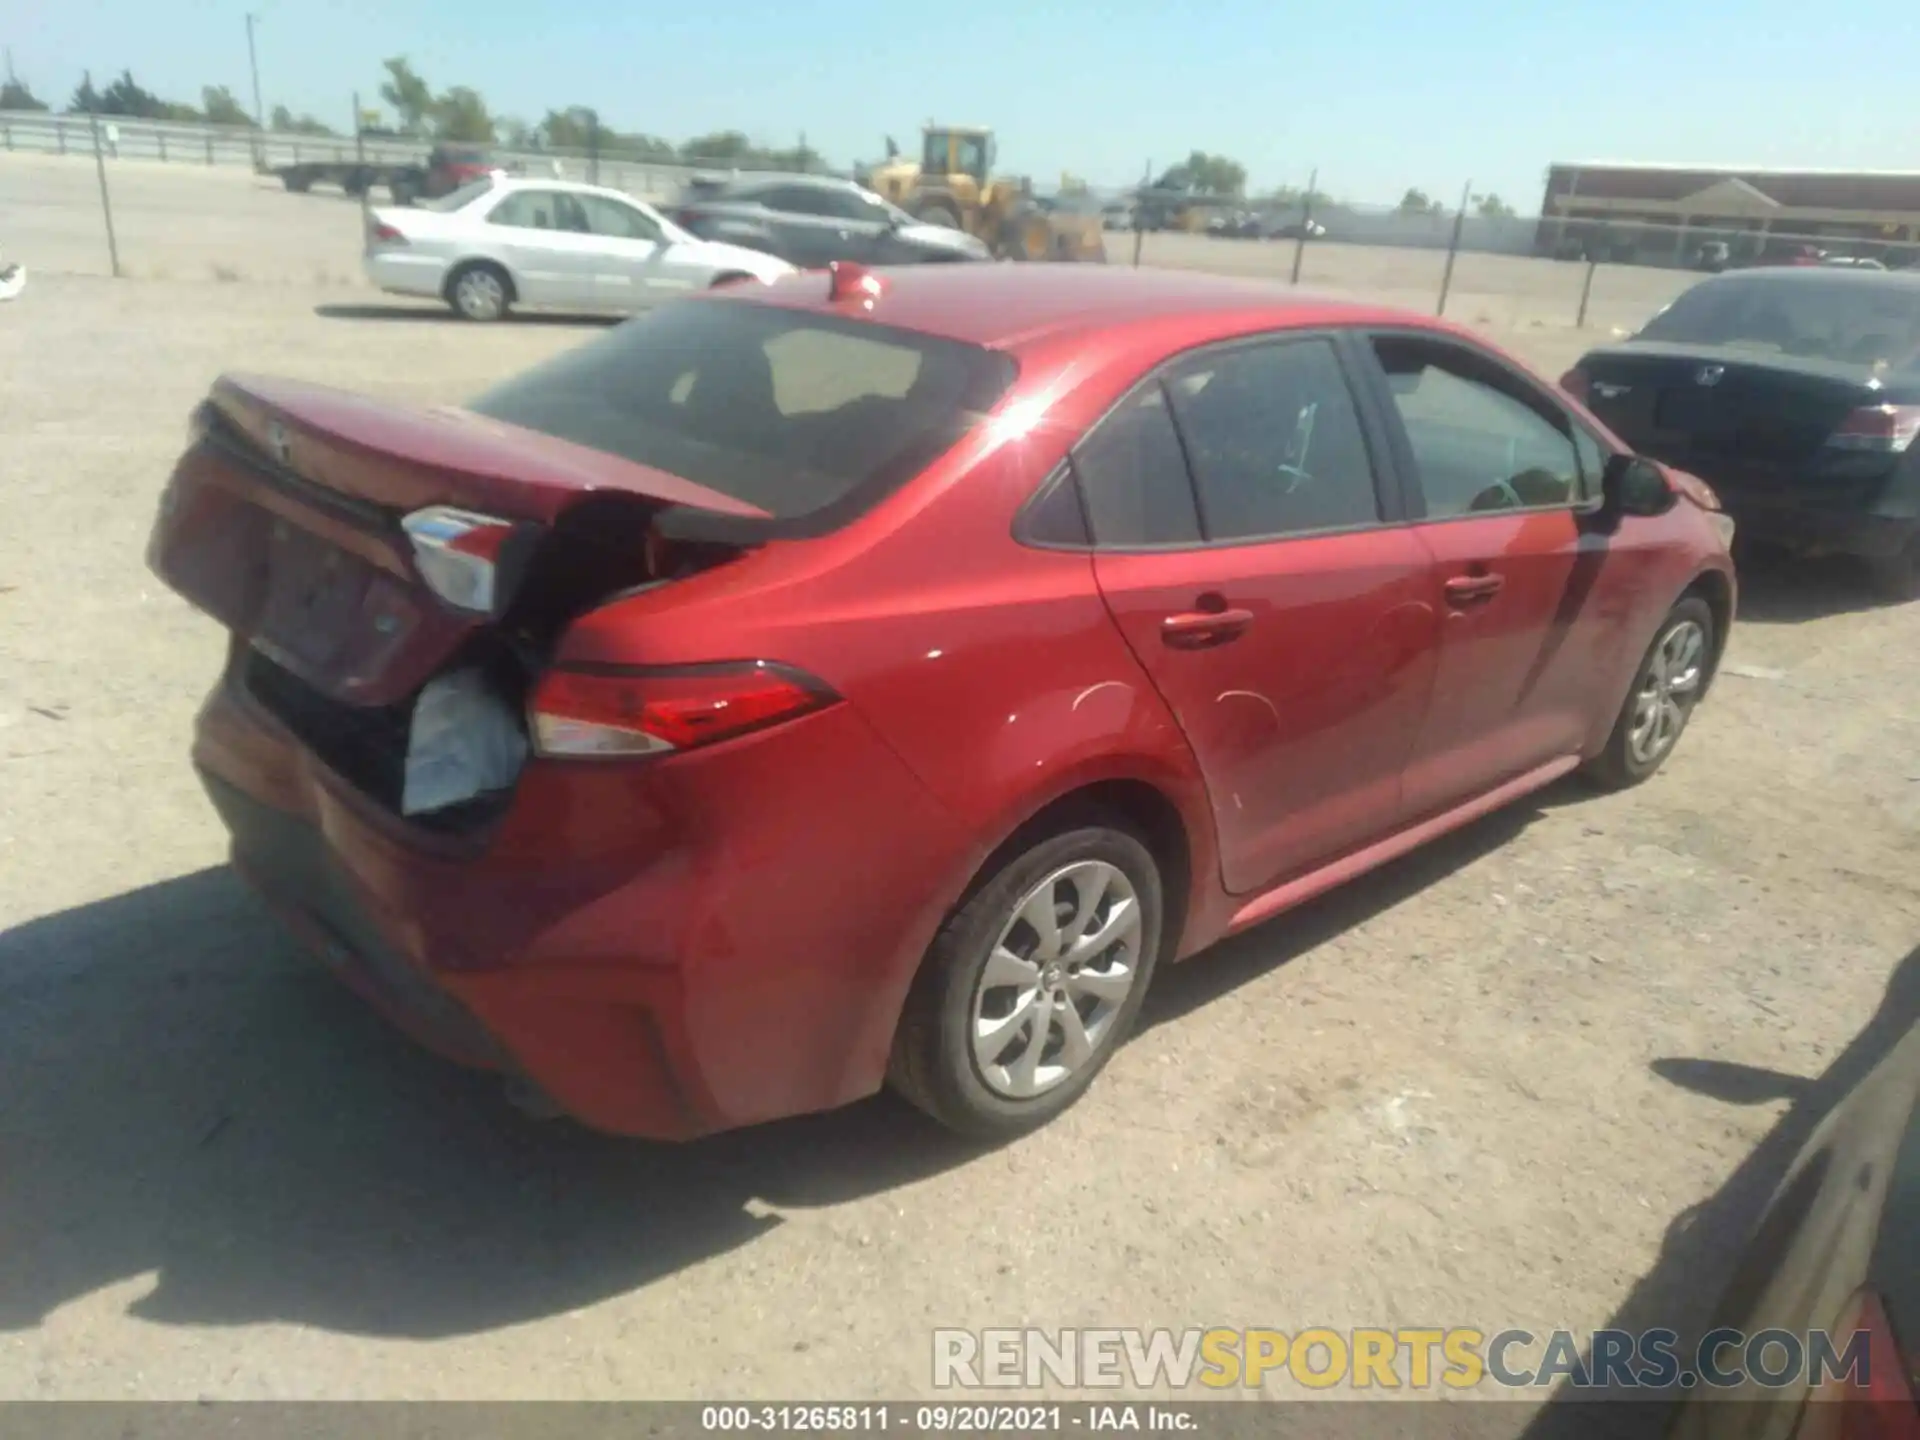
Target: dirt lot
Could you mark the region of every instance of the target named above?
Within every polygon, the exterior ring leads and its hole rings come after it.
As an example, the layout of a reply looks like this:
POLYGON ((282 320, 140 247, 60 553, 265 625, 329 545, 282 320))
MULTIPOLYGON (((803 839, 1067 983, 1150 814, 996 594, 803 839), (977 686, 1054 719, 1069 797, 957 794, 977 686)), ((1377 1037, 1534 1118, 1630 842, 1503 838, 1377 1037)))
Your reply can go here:
MULTIPOLYGON (((190 405, 220 369, 272 370, 421 400, 451 400, 591 332, 563 321, 466 328, 429 311, 382 311, 352 285, 352 207, 217 177, 128 183, 121 235, 151 278, 112 283, 92 271, 68 173, 0 158, 0 243, 36 270, 0 320, 0 1247, 0 1395, 11 1397, 904 1396, 927 1390, 934 1325, 1567 1325, 1695 1323, 1759 1197, 1836 1086, 1920 1009, 1920 895, 1913 862, 1920 833, 1920 607, 1874 610, 1837 566, 1751 579, 1727 674, 1666 773, 1634 794, 1600 799, 1563 787, 1161 978, 1145 1026, 1086 1102, 1040 1136, 987 1155, 944 1142, 889 1100, 674 1150, 524 1122, 486 1084, 416 1054, 302 960, 222 868, 221 836, 185 765, 188 725, 219 660, 219 635, 147 575, 141 546, 190 405), (1708 1060, 1824 1078, 1793 1105, 1753 1093, 1715 1099, 1708 1060)), ((1460 313, 1550 368, 1579 353, 1557 267, 1476 260, 1460 313)), ((1309 278, 1415 297, 1440 257, 1369 252, 1333 278, 1331 245, 1310 256, 1309 278)), ((1265 251, 1185 245, 1228 266, 1265 251)))

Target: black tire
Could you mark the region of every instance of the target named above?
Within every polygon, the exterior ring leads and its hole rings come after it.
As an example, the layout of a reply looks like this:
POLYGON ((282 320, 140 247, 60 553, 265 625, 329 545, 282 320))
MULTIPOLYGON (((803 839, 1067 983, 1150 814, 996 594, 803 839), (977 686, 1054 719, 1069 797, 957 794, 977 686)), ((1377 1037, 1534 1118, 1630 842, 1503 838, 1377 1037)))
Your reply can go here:
POLYGON ((943 202, 930 202, 914 212, 914 218, 926 224, 946 227, 957 230, 963 229, 958 211, 953 207, 943 202))
POLYGON ((294 193, 306 193, 310 190, 312 182, 311 177, 303 173, 287 172, 282 175, 285 190, 294 193))
POLYGON ((1693 595, 1680 600, 1661 622, 1634 675, 1604 749, 1582 768, 1583 777, 1598 788, 1617 791, 1642 783, 1658 771, 1677 746, 1710 676, 1717 643, 1714 616, 1705 601, 1693 595), (1698 625, 1703 640, 1697 681, 1685 697, 1676 701, 1679 712, 1678 724, 1661 749, 1649 756, 1637 751, 1632 740, 1638 710, 1645 690, 1651 684, 1657 656, 1677 629, 1687 624, 1698 625))
POLYGON ((1162 942, 1163 901, 1159 868, 1147 848, 1134 834, 1110 824, 1090 823, 1033 843, 1003 862, 948 918, 933 941, 910 990, 896 1035, 887 1079, 897 1093, 949 1129, 976 1139, 1005 1140, 1041 1127, 1077 1101, 1129 1034, 1151 981, 1162 942), (1053 873, 1081 861, 1102 861, 1122 872, 1139 905, 1138 953, 1130 956, 1135 978, 1084 1063, 1067 1077, 1031 1098, 1013 1099, 991 1088, 974 1058, 968 1034, 989 957, 1021 899, 1053 873))
POLYGON ((517 297, 510 277, 506 271, 492 261, 467 261, 455 267, 448 277, 444 287, 444 297, 458 317, 475 323, 493 323, 506 320, 517 297), (469 277, 489 277, 499 294, 499 304, 488 314, 463 303, 461 283, 469 277))
POLYGON ((710 282, 709 289, 717 289, 736 282, 746 281, 753 278, 745 272, 737 271, 730 271, 716 275, 710 282))
POLYGON ((1920 599, 1920 534, 1909 540, 1900 552, 1892 556, 1870 558, 1867 563, 1867 574, 1876 595, 1883 600, 1892 603, 1907 603, 1920 599))

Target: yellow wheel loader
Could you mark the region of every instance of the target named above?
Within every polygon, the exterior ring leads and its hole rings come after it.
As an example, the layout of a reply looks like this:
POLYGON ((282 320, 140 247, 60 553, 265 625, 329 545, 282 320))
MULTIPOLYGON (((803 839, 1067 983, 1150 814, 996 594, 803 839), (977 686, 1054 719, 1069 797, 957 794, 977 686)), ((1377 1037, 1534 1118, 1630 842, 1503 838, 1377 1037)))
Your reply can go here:
POLYGON ((1105 262, 1106 256, 1098 207, 1084 214, 1036 200, 1027 180, 993 176, 996 143, 990 129, 927 125, 919 159, 903 156, 889 140, 887 161, 864 177, 869 187, 920 220, 965 231, 984 241, 998 258, 1036 261, 1049 260, 1105 262))

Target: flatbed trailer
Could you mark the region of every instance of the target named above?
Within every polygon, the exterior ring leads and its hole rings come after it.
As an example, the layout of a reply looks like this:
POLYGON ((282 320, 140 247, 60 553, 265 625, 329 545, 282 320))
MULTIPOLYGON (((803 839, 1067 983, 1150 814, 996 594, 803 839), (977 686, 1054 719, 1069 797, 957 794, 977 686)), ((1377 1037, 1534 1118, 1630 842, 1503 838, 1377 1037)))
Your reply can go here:
POLYGON ((333 185, 350 196, 361 196, 376 187, 385 187, 395 204, 407 205, 426 193, 428 170, 424 164, 365 161, 312 161, 273 166, 259 166, 259 173, 278 176, 289 192, 305 193, 318 184, 333 185))

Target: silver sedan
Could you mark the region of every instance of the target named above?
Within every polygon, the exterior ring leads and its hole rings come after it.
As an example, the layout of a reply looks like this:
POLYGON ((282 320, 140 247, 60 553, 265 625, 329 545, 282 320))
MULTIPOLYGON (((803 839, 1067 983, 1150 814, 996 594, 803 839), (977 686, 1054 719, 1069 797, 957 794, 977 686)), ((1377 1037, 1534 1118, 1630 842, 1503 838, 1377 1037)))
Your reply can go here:
POLYGON ((516 306, 633 313, 686 293, 737 280, 769 282, 795 271, 788 263, 765 253, 691 236, 646 204, 616 190, 563 181, 489 178, 415 207, 370 210, 363 262, 368 279, 385 292, 442 299, 461 315, 475 321, 499 320, 516 306))

